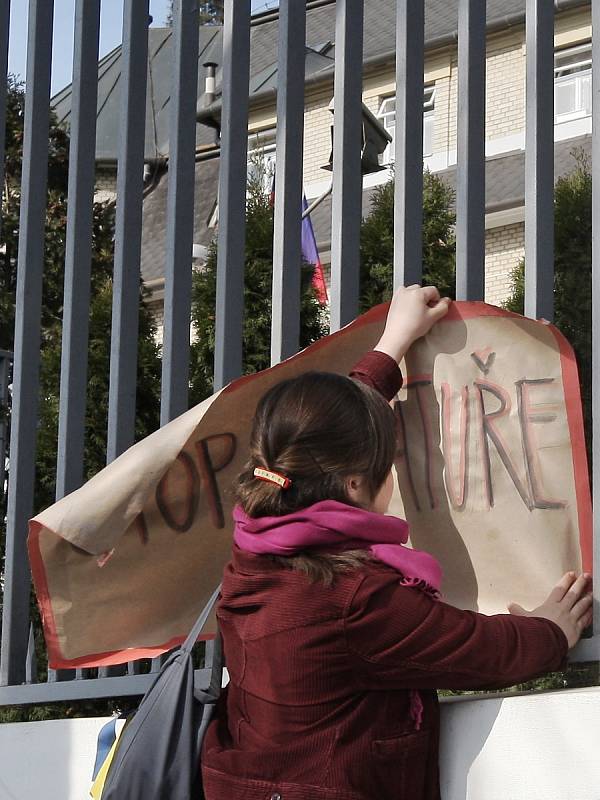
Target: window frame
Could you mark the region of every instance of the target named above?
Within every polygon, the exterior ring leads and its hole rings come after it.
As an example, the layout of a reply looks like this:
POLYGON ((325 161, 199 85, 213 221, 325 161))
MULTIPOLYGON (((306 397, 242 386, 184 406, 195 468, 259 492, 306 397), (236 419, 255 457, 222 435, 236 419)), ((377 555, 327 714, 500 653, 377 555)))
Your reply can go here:
MULTIPOLYGON (((379 108, 376 115, 377 119, 381 121, 384 127, 393 137, 381 157, 381 166, 387 166, 393 164, 395 160, 395 107, 396 93, 380 96, 379 108), (386 120, 393 115, 394 124, 390 125, 386 120), (387 108, 393 102, 393 108, 387 108), (389 156, 393 151, 393 157, 389 156)), ((435 82, 424 86, 423 101, 423 159, 433 155, 434 149, 433 145, 435 125, 435 110, 436 88, 435 82), (429 124, 432 132, 427 135, 426 131, 429 124)))
POLYGON ((591 61, 592 55, 591 40, 577 45, 556 50, 554 54, 554 123, 558 124, 586 118, 591 116, 591 93, 588 107, 585 101, 585 91, 584 84, 591 81, 592 67, 591 61), (557 88, 570 82, 574 82, 575 90, 575 107, 571 110, 558 114, 556 108, 556 96, 557 88), (579 53, 588 55, 570 64, 560 64, 560 59, 569 56, 577 55, 579 53), (566 71, 566 74, 559 74, 566 71))
POLYGON ((276 127, 271 127, 260 130, 251 132, 248 135, 247 166, 247 183, 251 179, 252 161, 253 157, 262 157, 265 163, 265 173, 263 177, 263 189, 267 194, 271 193, 273 180, 276 166, 276 127))

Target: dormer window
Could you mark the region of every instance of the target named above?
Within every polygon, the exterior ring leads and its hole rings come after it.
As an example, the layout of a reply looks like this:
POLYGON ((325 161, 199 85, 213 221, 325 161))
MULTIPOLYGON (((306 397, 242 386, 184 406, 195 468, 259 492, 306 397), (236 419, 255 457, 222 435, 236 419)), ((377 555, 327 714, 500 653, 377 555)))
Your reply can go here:
POLYGON ((260 181, 264 192, 270 195, 272 188, 273 180, 275 172, 276 152, 275 153, 276 133, 275 127, 254 133, 249 134, 248 143, 248 155, 247 172, 248 182, 260 181))
MULTIPOLYGON (((424 113, 423 126, 423 154, 426 158, 433 153, 433 146, 435 119, 435 86, 425 87, 423 109, 424 113)), ((382 157, 382 164, 392 164, 395 159, 395 95, 383 98, 377 115, 386 129, 392 135, 392 141, 385 150, 382 157)))
POLYGON ((555 52, 554 82, 555 102, 555 122, 559 123, 592 115, 592 104, 591 43, 555 52))

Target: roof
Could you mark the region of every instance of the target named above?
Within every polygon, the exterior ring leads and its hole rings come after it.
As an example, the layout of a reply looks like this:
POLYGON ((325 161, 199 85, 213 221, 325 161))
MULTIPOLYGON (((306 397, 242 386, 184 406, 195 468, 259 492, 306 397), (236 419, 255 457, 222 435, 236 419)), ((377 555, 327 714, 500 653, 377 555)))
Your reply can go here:
MULTIPOLYGON (((251 30, 250 99, 271 90, 275 92, 277 68, 278 14, 273 12, 265 15, 263 20, 256 20, 251 30), (259 87, 253 78, 264 71, 270 71, 270 81, 268 85, 259 87)), ((368 0, 364 5, 363 63, 391 61, 395 58, 396 0, 368 0)), ((455 40, 457 33, 459 0, 425 0, 425 46, 430 49, 455 40)), ((335 1, 327 3, 307 3, 306 42, 308 47, 318 49, 318 43, 335 40, 335 1)), ((487 27, 495 29, 508 28, 524 19, 526 0, 487 0, 487 27)), ((334 52, 334 47, 327 53, 332 63, 316 62, 306 66, 306 77, 315 80, 331 78, 334 52)), ((557 11, 577 6, 590 6, 590 0, 553 0, 557 11)), ((203 112, 204 116, 220 114, 220 96, 203 112)), ((220 83, 217 79, 217 96, 220 90, 220 83)))
MULTIPOLYGON (((525 153, 522 149, 508 154, 501 154, 486 159, 486 209, 488 213, 503 209, 517 207, 525 204, 525 153)), ((556 142, 554 149, 554 174, 555 180, 573 170, 575 164, 574 151, 581 150, 591 157, 591 136, 586 135, 579 137, 556 142)), ((456 182, 456 166, 437 174, 455 189, 456 182)))
MULTIPOLYGON (((145 196, 143 205, 141 265, 141 274, 145 283, 164 277, 166 250, 166 226, 168 179, 168 170, 164 170, 152 192, 145 196)), ((217 230, 208 226, 214 212, 218 190, 219 167, 220 161, 219 157, 198 161, 195 165, 194 232, 194 244, 209 245, 217 230)))
MULTIPOLYGON (((173 49, 173 30, 169 28, 149 28, 145 146, 145 159, 154 159, 168 155, 169 145, 169 120, 173 49)), ((99 61, 98 68, 98 87, 96 153, 96 160, 116 161, 118 152, 121 114, 121 89, 122 49, 121 45, 99 61)), ((206 60, 221 62, 221 28, 217 26, 200 26, 199 31, 199 72, 203 73, 202 65, 206 60)), ((60 122, 70 123, 72 88, 70 84, 51 99, 51 103, 60 122)), ((197 125, 197 146, 210 145, 214 140, 214 132, 202 125, 197 125)), ((198 80, 198 98, 204 94, 204 80, 198 80)))
MULTIPOLYGON (((169 101, 172 69, 173 33, 172 28, 149 28, 149 46, 145 157, 149 159, 168 155, 169 127, 169 101)), ((120 99, 120 84, 122 52, 120 46, 100 61, 99 72, 96 159, 116 160, 121 116, 120 99)), ((312 81, 331 79, 335 52, 335 2, 309 1, 307 7, 305 76, 312 81)), ((253 19, 251 30, 250 99, 275 93, 277 81, 278 12, 268 12, 253 19)), ((369 0, 364 5, 364 32, 363 61, 371 63, 394 59, 396 0, 369 0)), ((210 25, 199 28, 199 66, 198 97, 200 108, 204 105, 204 62, 212 61, 219 65, 216 76, 217 100, 200 113, 205 117, 219 115, 222 53, 222 27, 210 25)), ((456 35, 459 0, 425 0, 425 45, 430 48, 438 45, 444 40, 451 42, 456 35)), ((487 28, 503 28, 516 24, 525 14, 525 0, 487 0, 487 28)), ((71 86, 67 86, 51 100, 59 119, 69 121, 71 106, 71 86)), ((203 125, 197 125, 197 146, 210 145, 214 140, 214 132, 203 125)), ((553 0, 557 10, 590 5, 589 0, 553 0)))
MULTIPOLYGON (((490 213, 509 208, 517 208, 525 204, 525 154, 522 150, 486 158, 486 212, 490 213)), ((574 151, 581 150, 587 155, 591 156, 591 136, 587 135, 555 143, 554 158, 554 174, 556 179, 572 171, 575 166, 574 151)), ((310 214, 319 249, 327 250, 330 246, 331 234, 331 198, 329 197, 310 214)), ((456 166, 435 174, 455 190, 456 184, 456 166)), ((368 215, 373 197, 375 187, 364 189, 362 201, 363 217, 368 215)))
MULTIPOLYGON (((153 192, 145 198, 143 209, 142 261, 141 266, 142 276, 145 282, 164 277, 167 187, 169 174, 165 170, 153 192)), ((517 151, 512 153, 491 157, 486 160, 486 209, 488 213, 507 208, 524 206, 525 174, 525 155, 523 151, 517 151)), ((208 245, 216 233, 216 229, 207 226, 213 214, 218 185, 219 159, 214 158, 196 163, 194 230, 194 243, 208 245)), ((555 179, 573 170, 575 164, 573 151, 580 149, 587 155, 591 155, 591 136, 588 135, 555 143, 555 179)), ((330 248, 331 232, 331 199, 327 197, 310 215, 319 249, 323 254, 330 248)), ((368 215, 375 187, 364 189, 362 200, 363 217, 368 215)), ((456 166, 436 174, 454 188, 456 179, 456 166)))

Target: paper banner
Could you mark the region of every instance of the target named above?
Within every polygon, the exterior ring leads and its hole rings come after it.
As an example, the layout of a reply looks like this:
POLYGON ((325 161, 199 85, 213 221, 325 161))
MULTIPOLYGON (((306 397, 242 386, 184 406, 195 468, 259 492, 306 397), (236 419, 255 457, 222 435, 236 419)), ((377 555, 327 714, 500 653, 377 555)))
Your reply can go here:
MULTIPOLYGON (((453 303, 447 317, 410 349, 405 368, 406 383, 394 405, 397 423, 396 488, 389 511, 409 519, 412 545, 436 554, 444 569, 443 593, 449 602, 488 613, 504 612, 509 599, 529 608, 540 603, 553 582, 567 569, 591 569, 591 508, 577 371, 571 347, 553 326, 523 318, 482 303, 453 303)), ((260 396, 276 382, 311 369, 345 374, 379 340, 388 306, 382 305, 288 360, 268 370, 238 380, 134 446, 78 490, 38 515, 30 524, 29 547, 32 572, 42 614, 51 668, 106 665, 160 654, 182 640, 218 582, 230 552, 235 480, 245 461, 253 412, 260 396)))

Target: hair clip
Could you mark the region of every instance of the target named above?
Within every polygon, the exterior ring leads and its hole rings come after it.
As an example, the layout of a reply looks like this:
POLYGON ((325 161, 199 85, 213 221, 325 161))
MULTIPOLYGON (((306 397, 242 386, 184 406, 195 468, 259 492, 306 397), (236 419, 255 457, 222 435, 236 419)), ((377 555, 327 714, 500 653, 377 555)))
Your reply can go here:
POLYGON ((253 472, 254 476, 260 480, 278 485, 283 489, 287 489, 291 484, 291 480, 287 477, 275 472, 258 467, 255 467, 253 472))

